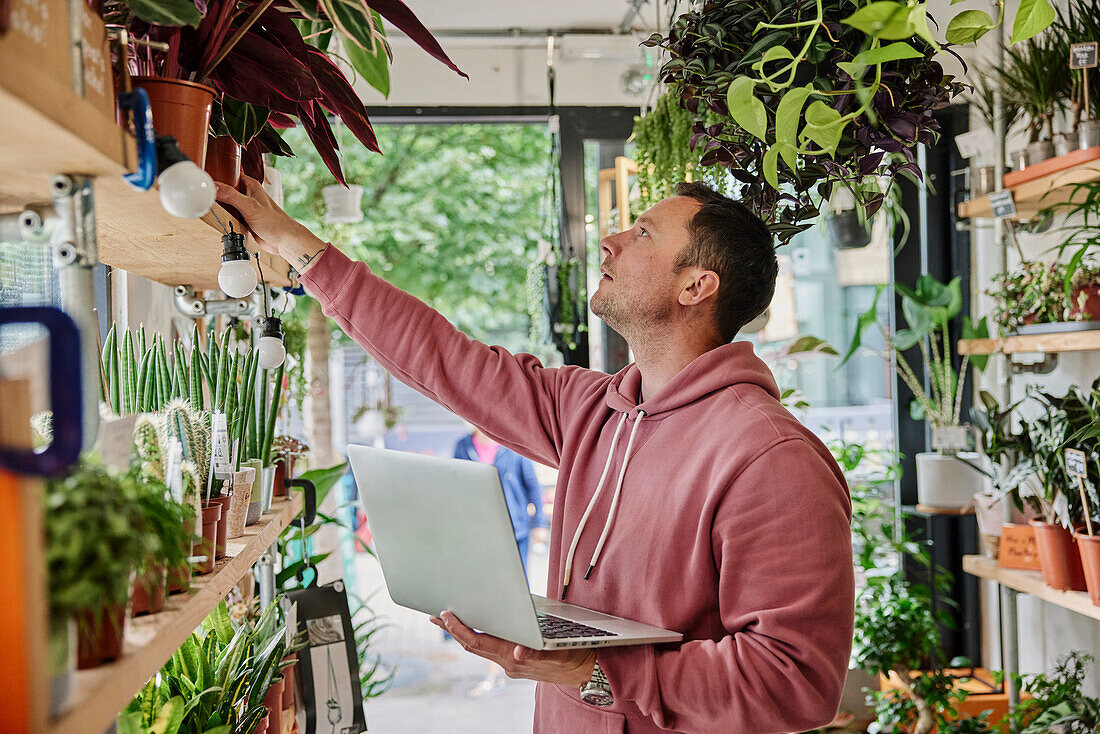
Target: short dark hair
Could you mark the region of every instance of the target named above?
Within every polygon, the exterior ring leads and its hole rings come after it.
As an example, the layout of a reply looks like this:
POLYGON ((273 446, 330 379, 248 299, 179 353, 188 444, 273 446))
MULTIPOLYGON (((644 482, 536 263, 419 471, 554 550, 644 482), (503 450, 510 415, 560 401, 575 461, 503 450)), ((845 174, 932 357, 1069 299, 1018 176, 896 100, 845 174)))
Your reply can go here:
POLYGON ((732 341, 740 329, 767 309, 773 297, 778 269, 773 237, 766 225, 743 204, 718 193, 704 183, 689 182, 676 184, 674 195, 692 198, 701 205, 688 224, 689 242, 680 253, 675 264, 676 272, 693 265, 716 272, 720 280, 715 305, 718 333, 724 344, 732 341))

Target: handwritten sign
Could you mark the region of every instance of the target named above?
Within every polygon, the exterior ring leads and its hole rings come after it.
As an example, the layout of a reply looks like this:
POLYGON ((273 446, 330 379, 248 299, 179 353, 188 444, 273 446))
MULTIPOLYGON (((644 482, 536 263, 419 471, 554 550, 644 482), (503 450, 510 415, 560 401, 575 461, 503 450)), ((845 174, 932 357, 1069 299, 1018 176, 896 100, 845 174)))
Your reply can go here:
POLYGON ((1034 529, 1028 526, 1012 524, 1004 524, 998 554, 998 565, 1007 568, 1037 570, 1041 569, 1035 537, 1034 529))
POLYGON ((1013 195, 1011 190, 1006 189, 989 194, 989 198, 993 211, 993 216, 998 219, 1015 217, 1017 212, 1014 204, 1013 195))
POLYGON ((1066 449, 1064 453, 1067 471, 1070 476, 1085 478, 1088 476, 1086 455, 1083 451, 1072 449, 1066 449))
POLYGON ((1070 49, 1070 69, 1076 69, 1093 68, 1098 66, 1098 42, 1084 42, 1071 44, 1070 49))

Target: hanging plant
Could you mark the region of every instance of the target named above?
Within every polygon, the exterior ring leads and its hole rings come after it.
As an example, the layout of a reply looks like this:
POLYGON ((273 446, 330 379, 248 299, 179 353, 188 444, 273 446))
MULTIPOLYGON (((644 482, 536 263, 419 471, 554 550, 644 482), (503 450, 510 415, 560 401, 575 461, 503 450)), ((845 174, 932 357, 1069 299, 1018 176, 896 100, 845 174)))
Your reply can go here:
MULTIPOLYGON (((682 106, 697 116, 709 109, 721 117, 714 125, 696 121, 691 143, 702 151, 701 164, 722 164, 742 185, 741 198, 766 222, 782 244, 811 225, 821 200, 839 183, 860 192, 858 203, 870 218, 882 206, 884 195, 858 186, 866 176, 882 176, 891 182, 900 174, 920 179, 914 148, 934 144, 939 132, 933 113, 963 89, 932 57, 943 49, 930 32, 926 4, 881 0, 865 3, 837 0, 785 3, 780 0, 710 0, 699 9, 679 16, 666 37, 655 33, 644 45, 665 48, 671 57, 662 67, 661 78, 679 95, 682 106), (886 153, 901 153, 904 159, 887 158, 886 153)), ((964 11, 950 21, 945 34, 949 44, 971 43, 1005 20, 1003 3, 997 21, 982 11, 964 11)), ((1012 42, 1029 39, 1051 23, 1055 13, 1046 0, 1025 0, 1014 20, 1012 42)))

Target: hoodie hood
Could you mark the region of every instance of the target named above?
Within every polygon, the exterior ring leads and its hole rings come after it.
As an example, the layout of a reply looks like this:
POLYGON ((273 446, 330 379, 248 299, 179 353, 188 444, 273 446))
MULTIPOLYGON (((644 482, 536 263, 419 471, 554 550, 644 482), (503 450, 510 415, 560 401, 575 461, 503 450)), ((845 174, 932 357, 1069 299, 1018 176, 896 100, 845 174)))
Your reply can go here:
POLYGON ((683 369, 666 385, 646 401, 639 404, 641 385, 641 374, 636 364, 632 363, 612 377, 606 389, 605 401, 608 407, 618 412, 629 413, 638 408, 651 418, 678 409, 708 395, 734 385, 751 384, 764 388, 773 398, 780 399, 780 391, 769 368, 755 355, 752 343, 741 341, 724 345, 700 355, 683 369))

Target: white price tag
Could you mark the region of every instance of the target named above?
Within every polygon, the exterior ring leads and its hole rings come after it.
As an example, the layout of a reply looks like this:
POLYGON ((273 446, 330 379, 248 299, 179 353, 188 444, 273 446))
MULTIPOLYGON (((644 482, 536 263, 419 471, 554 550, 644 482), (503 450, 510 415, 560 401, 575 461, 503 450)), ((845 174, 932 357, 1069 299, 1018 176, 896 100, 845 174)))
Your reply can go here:
POLYGON ((211 465, 214 478, 221 479, 231 478, 233 466, 231 458, 228 435, 227 418, 224 413, 213 413, 212 418, 212 456, 211 465))
POLYGON ((990 193, 989 198, 992 208, 994 218, 998 219, 1015 217, 1017 212, 1014 203, 1012 191, 1007 189, 990 193))
POLYGON ((932 448, 935 450, 951 450, 960 451, 970 448, 970 436, 968 428, 963 426, 950 426, 952 427, 932 428, 932 448))
POLYGON ((988 141, 989 133, 984 130, 972 130, 955 136, 955 141, 961 156, 967 159, 979 154, 983 149, 988 147, 988 141))
POLYGON ((101 421, 95 451, 105 466, 123 470, 129 466, 132 452, 134 427, 138 415, 128 415, 101 421))
POLYGON ((168 441, 168 446, 166 450, 165 473, 164 481, 173 499, 178 503, 183 503, 183 484, 182 471, 183 447, 178 438, 171 436, 168 441))

